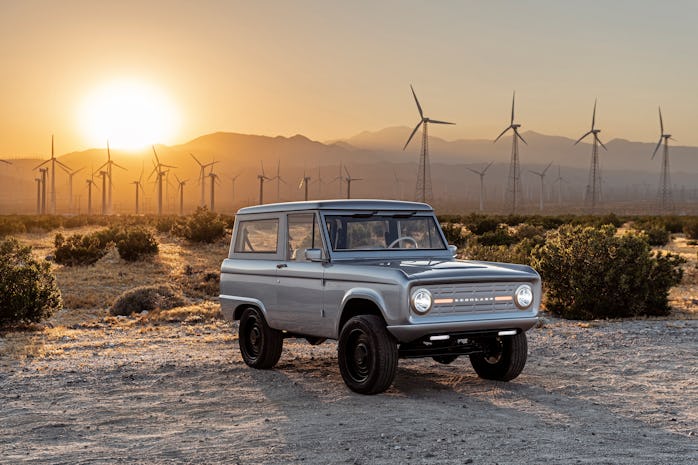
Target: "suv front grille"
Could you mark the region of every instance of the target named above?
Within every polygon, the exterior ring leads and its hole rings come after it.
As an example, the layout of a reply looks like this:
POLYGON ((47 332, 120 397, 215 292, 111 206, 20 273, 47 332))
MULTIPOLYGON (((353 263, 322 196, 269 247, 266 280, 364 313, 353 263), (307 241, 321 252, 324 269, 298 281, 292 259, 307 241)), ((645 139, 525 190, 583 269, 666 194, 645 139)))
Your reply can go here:
POLYGON ((441 315, 510 312, 518 310, 513 301, 513 296, 516 289, 521 283, 505 283, 464 283, 433 285, 426 286, 432 294, 434 301, 430 315, 441 315))

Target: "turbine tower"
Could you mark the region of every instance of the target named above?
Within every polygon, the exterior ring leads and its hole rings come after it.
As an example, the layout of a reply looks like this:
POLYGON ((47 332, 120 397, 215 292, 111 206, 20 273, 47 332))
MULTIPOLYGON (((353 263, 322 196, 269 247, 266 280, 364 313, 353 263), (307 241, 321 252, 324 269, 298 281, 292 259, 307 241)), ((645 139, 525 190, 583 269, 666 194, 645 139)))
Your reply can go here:
POLYGON ((107 211, 107 184, 106 179, 108 176, 108 172, 103 170, 102 169, 99 173, 102 179, 102 198, 101 215, 105 215, 107 211))
POLYGON ((595 128, 595 114, 597 101, 595 100, 592 119, 591 129, 579 138, 573 145, 576 145, 589 135, 593 135, 592 153, 588 184, 587 185, 586 200, 590 204, 592 212, 594 211, 601 199, 601 174, 599 165, 598 148, 599 143, 607 151, 606 147, 601 141, 598 136, 598 134, 601 130, 595 128))
POLYGON ((235 201, 235 191, 236 193, 235 186, 237 178, 242 174, 240 173, 238 173, 238 174, 230 178, 232 183, 232 200, 235 201))
POLYGON ((94 177, 94 173, 95 172, 91 171, 91 176, 90 178, 86 180, 86 182, 88 186, 88 207, 87 214, 90 215, 92 214, 92 186, 95 185, 94 177))
MULTIPOLYGON (((51 162, 51 180, 50 203, 49 205, 51 214, 56 214, 56 192, 55 188, 56 168, 56 164, 69 174, 70 168, 66 165, 56 159, 54 152, 54 137, 52 134, 51 141, 51 158, 43 162, 33 169, 37 169, 47 163, 51 162)), ((43 209, 45 214, 45 207, 44 209, 43 209)))
POLYGON ((140 211, 139 208, 139 193, 141 192, 145 193, 144 189, 142 185, 142 179, 144 172, 143 167, 142 169, 139 178, 137 181, 131 181, 133 182, 131 183, 135 185, 135 214, 138 215, 140 211))
POLYGON ((155 173, 157 177, 156 181, 158 194, 158 216, 162 216, 162 196, 163 192, 162 185, 162 179, 166 174, 168 170, 163 170, 163 168, 176 168, 176 167, 169 165, 162 164, 159 159, 156 152, 156 151, 153 145, 152 148, 155 158, 156 162, 153 162, 154 168, 150 174, 148 178, 149 180, 155 173))
POLYGON ((259 204, 262 205, 263 203, 263 191, 264 183, 269 180, 271 180, 272 179, 266 176, 264 171, 263 162, 260 162, 261 166, 261 174, 258 174, 257 177, 259 180, 259 204))
POLYGON ((540 177, 540 189, 539 210, 542 212, 544 209, 544 178, 548 170, 551 167, 552 163, 551 161, 542 172, 533 171, 532 169, 528 171, 540 177))
POLYGON ((561 176, 561 168, 559 164, 558 167, 558 176, 555 180, 554 183, 558 183, 558 205, 562 207, 562 182, 567 182, 567 180, 561 176))
POLYGON ((484 192, 485 194, 484 185, 484 177, 487 171, 495 161, 491 161, 485 168, 480 171, 470 168, 467 169, 476 174, 480 176, 480 188, 479 207, 479 211, 484 211, 484 192))
POLYGON ((520 165, 518 149, 518 141, 519 139, 527 145, 525 141, 518 131, 521 125, 514 122, 515 116, 515 91, 512 98, 512 105, 510 125, 505 128, 493 142, 496 143, 510 128, 513 132, 512 137, 512 147, 507 189, 507 200, 511 200, 512 204, 512 213, 516 213, 517 209, 520 205, 522 196, 520 165))
POLYGON ((428 146, 428 123, 439 124, 447 124, 451 125, 456 124, 450 122, 435 120, 424 116, 423 111, 412 85, 410 87, 420 116, 420 120, 413 130, 403 148, 405 150, 420 126, 423 126, 422 139, 422 145, 420 155, 420 161, 417 175, 416 194, 416 201, 427 202, 432 200, 433 196, 431 180, 429 155, 428 146))
POLYGON ((347 199, 351 199, 351 185, 352 181, 356 181, 363 180, 362 178, 354 178, 353 179, 345 164, 344 169, 347 175, 345 179, 347 183, 347 199))
POLYGON ((107 190, 107 204, 106 213, 111 214, 112 212, 112 167, 115 166, 126 171, 128 170, 114 162, 111 158, 110 150, 109 141, 107 141, 107 150, 108 160, 104 164, 97 168, 98 171, 106 167, 108 181, 107 190))
POLYGON ((44 215, 47 213, 46 206, 46 196, 47 186, 46 182, 47 182, 49 168, 38 168, 41 173, 42 186, 41 199, 41 214, 44 215))
POLYGON ((200 201, 199 206, 204 208, 205 204, 205 179, 207 175, 205 173, 205 169, 212 166, 220 161, 214 161, 204 164, 199 161, 192 153, 190 153, 191 157, 196 161, 200 168, 199 178, 198 181, 200 185, 200 201))
POLYGON ((210 171, 208 175, 211 184, 210 187, 211 191, 210 192, 210 211, 213 212, 215 211, 215 184, 220 182, 218 179, 219 175, 213 172, 213 168, 212 165, 210 171))
POLYGON ((280 183, 282 182, 285 184, 287 184, 285 180, 281 177, 280 172, 280 160, 278 160, 277 165, 277 172, 276 176, 272 179, 277 181, 277 202, 280 202, 280 183))
POLYGON ((68 173, 69 177, 69 203, 70 213, 73 213, 74 204, 73 199, 73 176, 84 169, 86 167, 83 167, 76 170, 72 171, 68 173))
POLYGON ((188 180, 180 180, 176 174, 175 173, 175 177, 178 183, 179 203, 179 215, 182 216, 183 214, 184 188, 185 185, 188 180))
POLYGON ((42 183, 42 179, 40 178, 35 178, 35 180, 37 184, 37 203, 36 205, 37 215, 39 215, 42 213, 41 210, 41 203, 42 183))
POLYGON ((662 213, 673 208, 672 196, 670 179, 669 160, 669 148, 668 143, 669 139, 674 140, 670 134, 665 134, 664 132, 661 108, 659 108, 660 136, 658 143, 652 155, 653 160, 663 141, 664 142, 659 189, 658 192, 658 205, 662 213))

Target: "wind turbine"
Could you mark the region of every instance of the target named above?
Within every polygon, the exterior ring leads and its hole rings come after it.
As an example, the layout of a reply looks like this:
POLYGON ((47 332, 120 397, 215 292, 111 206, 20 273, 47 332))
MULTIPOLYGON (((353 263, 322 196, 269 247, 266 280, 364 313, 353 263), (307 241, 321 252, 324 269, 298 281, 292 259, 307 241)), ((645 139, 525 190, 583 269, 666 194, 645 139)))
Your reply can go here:
POLYGON ((42 179, 40 178, 35 178, 35 179, 37 186, 37 203, 36 205, 37 215, 41 215, 41 203, 42 183, 42 179))
POLYGON ((512 98, 512 105, 510 125, 505 128, 492 143, 496 143, 510 128, 513 132, 512 137, 512 147, 508 181, 507 194, 511 199, 512 203, 512 213, 516 213, 517 208, 521 201, 522 194, 520 166, 518 147, 518 141, 519 139, 527 145, 527 143, 517 130, 522 126, 514 122, 515 116, 515 91, 512 98))
POLYGON ((480 188, 479 209, 481 212, 484 211, 484 177, 487 171, 492 165, 495 161, 492 161, 483 169, 479 171, 471 168, 467 169, 478 175, 480 179, 480 188))
POLYGON ((179 203, 179 215, 182 216, 183 214, 184 188, 184 186, 188 180, 180 180, 176 174, 175 173, 175 177, 178 183, 179 203))
POLYGON ((157 174, 156 185, 157 183, 158 199, 158 216, 162 216, 162 196, 163 192, 162 187, 162 178, 166 175, 167 171, 166 169, 164 172, 162 168, 176 168, 175 166, 167 165, 161 163, 155 149, 153 145, 152 148, 155 158, 156 162, 153 162, 154 166, 153 170, 150 174, 148 178, 149 180, 153 174, 157 174))
POLYGON ((201 163, 192 153, 190 153, 191 157, 196 161, 200 168, 199 178, 198 182, 199 182, 201 190, 200 195, 200 201, 199 206, 205 206, 205 176, 206 178, 205 169, 219 162, 215 160, 205 164, 201 163))
POLYGON ((344 169, 347 175, 345 179, 347 183, 347 199, 351 199, 351 185, 352 181, 356 181, 363 180, 362 178, 354 178, 353 179, 345 164, 344 169))
POLYGON ((5 163, 9 165, 13 164, 11 162, 6 160, 0 159, 0 163, 1 162, 5 163))
POLYGON ((282 182, 285 184, 287 184, 285 180, 281 177, 280 172, 280 160, 278 160, 277 165, 277 172, 276 176, 272 179, 277 181, 277 202, 281 201, 280 200, 280 183, 282 182))
POLYGON ((298 189, 305 188, 304 191, 304 200, 308 202, 308 186, 310 182, 311 178, 310 176, 307 176, 305 171, 304 170, 303 176, 300 181, 298 188, 298 189))
POLYGON ((144 169, 143 166, 138 180, 131 183, 135 185, 135 214, 138 215, 139 213, 139 193, 141 192, 145 193, 144 189, 142 185, 142 178, 144 173, 144 169))
POLYGON ((403 148, 405 150, 420 126, 423 126, 422 139, 422 145, 420 155, 420 162, 417 175, 416 194, 417 201, 426 202, 431 201, 433 197, 430 170, 430 166, 428 146, 428 127, 429 123, 438 124, 444 124, 453 125, 454 123, 431 119, 424 116, 423 111, 412 85, 410 87, 420 116, 420 120, 413 130, 403 148))
POLYGON ((92 186, 95 184, 94 179, 94 171, 91 170, 91 176, 90 178, 86 180, 86 182, 88 186, 88 207, 87 214, 90 215, 92 214, 92 186))
POLYGON ((598 147, 599 143, 607 151, 606 147, 601 141, 598 136, 598 134, 601 130, 595 128, 595 114, 597 101, 595 100, 592 118, 591 129, 579 138, 573 145, 576 145, 590 134, 593 135, 592 151, 592 155, 589 175, 589 179, 587 187, 587 198, 590 202, 592 211, 595 209, 600 200, 601 182, 601 175, 599 166, 598 147))
POLYGON ((107 150, 108 160, 102 165, 97 168, 98 171, 106 167, 107 175, 108 178, 107 205, 106 213, 112 214, 112 167, 115 166, 126 171, 128 170, 114 162, 111 158, 110 150, 109 141, 107 141, 107 150))
POLYGON ((238 173, 238 174, 230 178, 232 182, 232 199, 234 202, 235 198, 235 187, 236 179, 243 173, 238 173))
POLYGON ((210 171, 208 175, 210 179, 211 186, 210 187, 211 191, 210 192, 210 211, 213 212, 215 211, 215 186, 216 182, 220 182, 218 179, 219 175, 213 172, 213 168, 211 165, 210 171))
POLYGON ((107 184, 106 179, 108 176, 108 171, 102 170, 98 172, 102 178, 102 200, 101 215, 105 215, 107 211, 107 184))
POLYGON ((263 162, 260 162, 261 166, 261 174, 258 174, 257 177, 259 180, 259 204, 262 205, 263 203, 263 191, 264 183, 269 180, 271 180, 272 179, 266 176, 264 171, 263 162))
POLYGON ((69 204, 71 214, 73 211, 73 176, 84 169, 86 167, 83 167, 76 170, 72 171, 68 173, 69 177, 69 192, 70 200, 69 204))
POLYGON ((397 171, 393 166, 394 181, 395 180, 396 193, 395 194, 397 199, 401 200, 403 196, 401 180, 398 176, 397 171))
POLYGON ((545 168, 545 169, 540 172, 530 170, 528 171, 540 177, 540 192, 539 207, 540 211, 544 211, 544 178, 548 170, 551 167, 552 163, 551 161, 545 168))
POLYGON ((562 203, 562 182, 567 182, 567 180, 561 176, 561 168, 559 164, 558 166, 558 176, 555 180, 554 183, 558 183, 558 203, 561 207, 562 203))
MULTIPOLYGON (((56 168, 56 163, 65 171, 69 173, 70 169, 68 166, 56 159, 54 152, 54 137, 52 134, 51 141, 51 158, 43 162, 35 167, 34 169, 38 169, 45 164, 51 162, 51 181, 50 204, 50 208, 51 214, 56 214, 56 192, 55 188, 56 168)), ((44 212, 45 214, 45 207, 44 212)))
POLYGON ((664 131, 661 109, 659 106, 660 137, 657 145, 652 155, 653 160, 663 141, 664 142, 660 180, 659 195, 659 205, 662 212, 663 212, 672 207, 672 197, 669 166, 669 151, 668 140, 676 140, 669 134, 665 134, 664 131))

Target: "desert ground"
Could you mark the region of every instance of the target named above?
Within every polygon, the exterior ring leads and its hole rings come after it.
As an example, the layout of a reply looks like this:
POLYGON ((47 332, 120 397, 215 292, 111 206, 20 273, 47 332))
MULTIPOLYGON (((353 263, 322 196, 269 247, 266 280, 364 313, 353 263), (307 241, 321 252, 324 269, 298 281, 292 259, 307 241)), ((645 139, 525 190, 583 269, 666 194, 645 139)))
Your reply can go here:
MULTIPOLYGON (((667 318, 585 322, 565 321, 543 314, 540 325, 529 332, 529 362, 520 377, 508 383, 479 380, 464 356, 447 366, 428 360, 402 360, 394 385, 384 394, 366 397, 349 391, 342 382, 336 362, 336 343, 329 342, 316 346, 288 338, 278 367, 265 372, 246 367, 238 353, 236 324, 221 321, 209 273, 216 272, 228 242, 196 246, 162 234, 160 256, 144 264, 129 265, 112 253, 90 268, 55 268, 66 308, 31 331, 4 332, 0 339, 0 463, 91 464, 95 463, 356 464, 507 464, 530 463, 571 464, 698 464, 698 274, 696 270, 696 248, 679 237, 668 248, 689 258, 684 282, 671 292, 673 314, 667 318), (146 283, 171 282, 184 289, 191 301, 188 307, 127 317, 109 317, 107 307, 122 291, 146 283)), ((50 254, 53 234, 24 234, 19 239, 34 246, 38 257, 50 254)))

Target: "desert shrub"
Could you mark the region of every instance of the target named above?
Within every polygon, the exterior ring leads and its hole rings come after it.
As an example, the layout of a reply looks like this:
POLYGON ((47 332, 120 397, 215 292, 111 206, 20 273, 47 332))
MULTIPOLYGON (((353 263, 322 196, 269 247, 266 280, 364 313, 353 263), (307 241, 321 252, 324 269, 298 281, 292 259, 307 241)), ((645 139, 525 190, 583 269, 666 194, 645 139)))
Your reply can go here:
POLYGON ((61 295, 48 262, 35 259, 32 254, 31 247, 21 245, 16 239, 10 238, 0 242, 0 325, 15 324, 37 322, 52 315, 54 311, 61 309, 62 305, 61 295))
POLYGON ((530 248, 519 243, 513 246, 495 245, 488 246, 477 244, 472 245, 466 248, 463 253, 463 258, 473 260, 509 263, 530 264, 530 248))
POLYGON ((187 303, 181 291, 169 285, 161 285, 157 286, 143 286, 132 289, 121 294, 114 303, 109 310, 111 315, 115 316, 120 315, 126 316, 135 313, 139 313, 143 311, 165 310, 185 305, 187 303))
POLYGON ((687 219, 684 223, 683 228, 684 233, 688 239, 698 239, 698 218, 687 219))
POLYGON ((58 233, 54 239, 54 244, 55 248, 54 255, 54 259, 57 263, 68 266, 80 266, 91 265, 95 263, 107 253, 107 243, 102 242, 99 236, 95 233, 83 235, 79 234, 75 234, 65 238, 62 234, 58 233))
POLYGON ((682 277, 682 265, 686 260, 674 254, 653 253, 645 235, 632 233, 617 237, 615 227, 608 225, 600 228, 565 225, 547 235, 545 244, 533 249, 532 266, 541 273, 546 289, 546 307, 552 312, 565 318, 580 319, 631 317, 642 315, 664 315, 669 313, 668 294, 671 287, 679 283, 682 277))
POLYGON ((506 225, 501 225, 493 231, 489 231, 484 233, 480 236, 477 239, 478 244, 486 246, 507 246, 515 244, 517 242, 517 238, 510 234, 509 229, 506 225))
POLYGON ((543 227, 534 225, 527 223, 521 223, 514 228, 513 236, 517 241, 521 241, 525 239, 530 239, 542 242, 545 235, 545 231, 543 227))
POLYGON ((23 222, 19 219, 15 217, 4 217, 0 219, 0 237, 17 234, 21 233, 26 232, 26 228, 23 222))
POLYGON ((171 233, 175 228, 177 224, 177 217, 172 215, 164 216, 156 218, 155 227, 157 232, 165 234, 166 233, 171 233))
POLYGON ((451 222, 441 224, 442 229, 448 243, 454 245, 460 249, 466 246, 471 233, 466 227, 459 223, 449 223, 451 222))
POLYGON ((662 222, 655 220, 647 220, 645 221, 638 221, 633 224, 634 229, 644 232, 647 236, 649 244, 653 246, 662 246, 667 244, 670 239, 670 234, 667 230, 662 222))
POLYGON ((501 222, 501 219, 493 217, 487 216, 473 216, 466 224, 467 228, 475 234, 478 235, 482 235, 489 232, 493 232, 497 230, 501 222))
POLYGON ((136 261, 158 253, 158 243, 155 237, 148 229, 138 226, 126 228, 116 234, 116 247, 121 258, 127 261, 136 261))
POLYGON ((225 223, 221 220, 219 216, 214 213, 209 211, 206 207, 197 207, 196 211, 190 216, 182 227, 181 234, 187 239, 194 242, 200 242, 211 243, 221 238, 225 235, 225 223))

